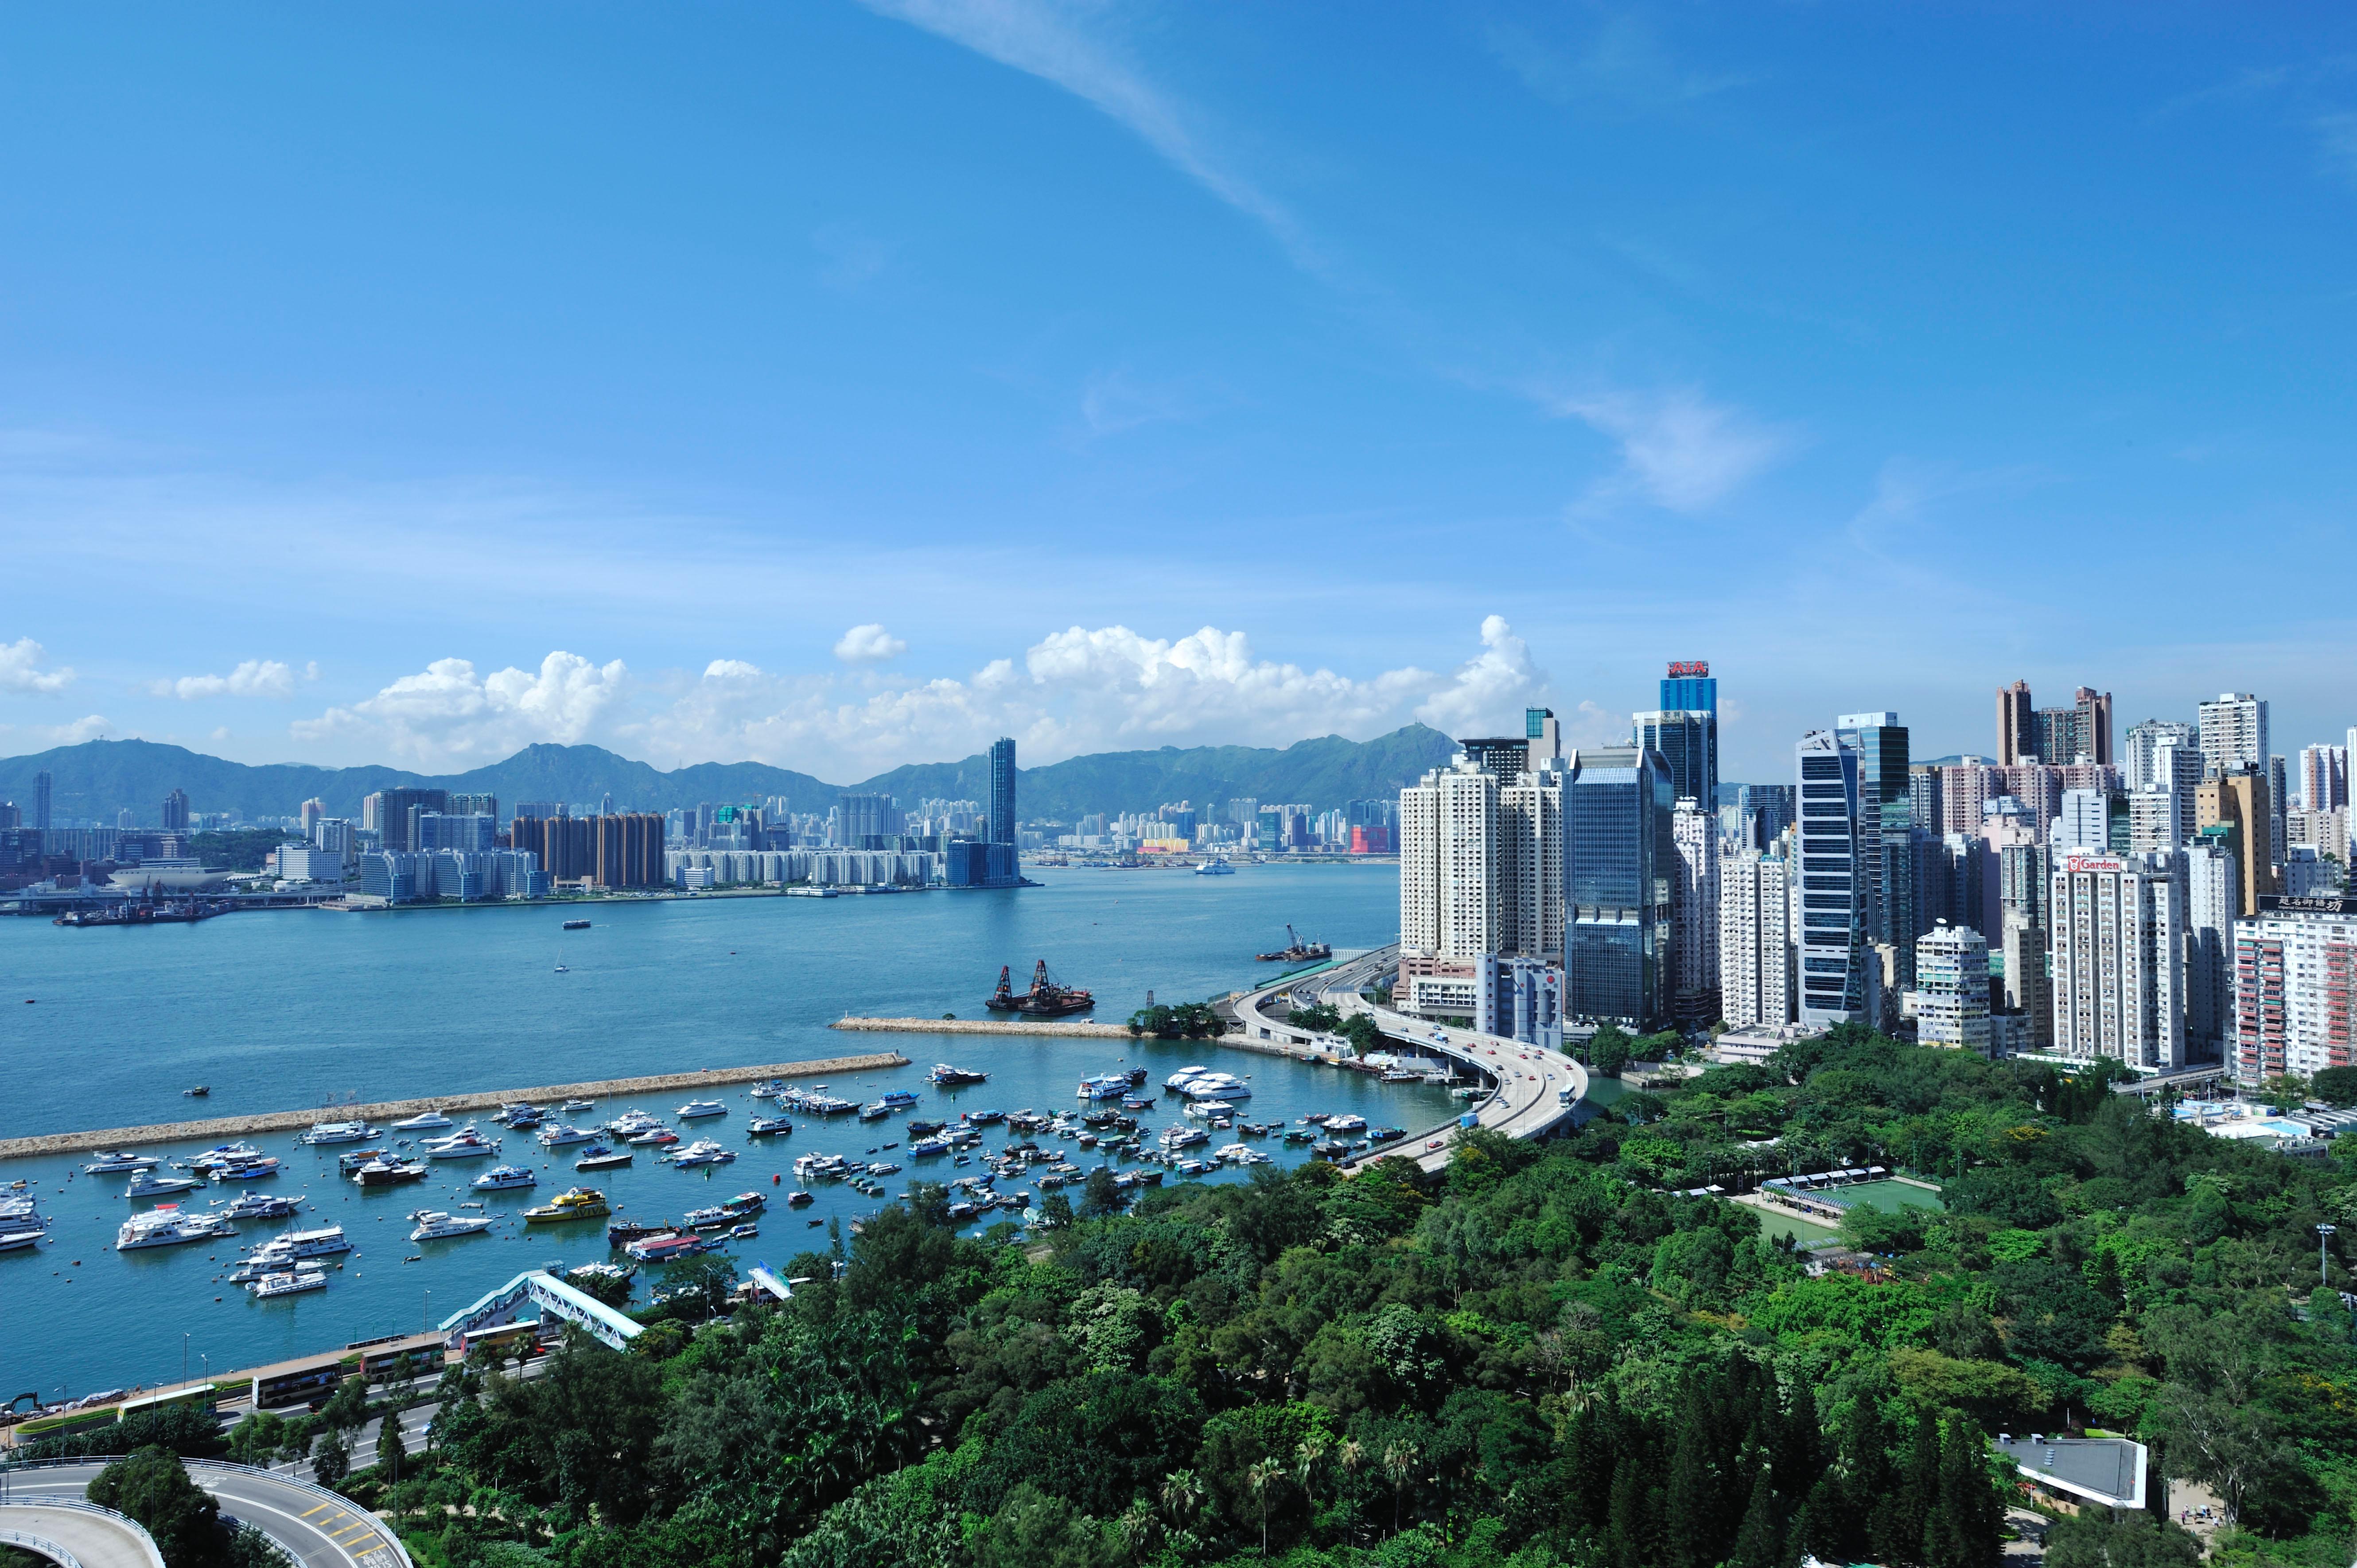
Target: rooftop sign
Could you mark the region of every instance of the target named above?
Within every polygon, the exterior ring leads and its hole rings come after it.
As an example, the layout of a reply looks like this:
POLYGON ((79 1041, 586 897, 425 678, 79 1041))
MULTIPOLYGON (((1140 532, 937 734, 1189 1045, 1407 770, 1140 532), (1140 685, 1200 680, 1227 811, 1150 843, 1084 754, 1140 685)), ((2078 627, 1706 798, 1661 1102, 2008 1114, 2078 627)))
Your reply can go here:
POLYGON ((2259 895, 2258 908, 2261 913, 2309 913, 2357 916, 2357 897, 2320 896, 2259 895))
POLYGON ((1707 677, 1710 673, 1708 662, 1705 660, 1675 660, 1668 662, 1667 672, 1670 679, 1707 677))

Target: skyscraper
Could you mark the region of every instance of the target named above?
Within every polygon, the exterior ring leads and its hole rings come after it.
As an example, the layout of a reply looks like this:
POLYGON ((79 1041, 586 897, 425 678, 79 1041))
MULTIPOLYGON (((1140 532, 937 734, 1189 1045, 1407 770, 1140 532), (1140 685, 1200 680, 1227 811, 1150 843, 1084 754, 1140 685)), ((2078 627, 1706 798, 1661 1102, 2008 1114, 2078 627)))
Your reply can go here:
POLYGON ((1777 1026, 1790 1022, 1792 1005, 1788 863, 1781 857, 1751 851, 1727 857, 1720 863, 1719 973, 1722 1017, 1736 1026, 1763 1024, 1777 1026))
POLYGON ((1560 725, 1550 708, 1530 707, 1525 712, 1527 753, 1526 768, 1534 771, 1539 770, 1561 756, 1560 725))
POLYGON ((47 832, 52 825, 52 776, 46 769, 36 774, 32 826, 47 832))
POLYGON ((2348 754, 2346 746, 2314 745, 2303 748, 2299 754, 2299 790, 2303 806, 2309 811, 2330 810, 2349 805, 2348 773, 2348 754))
MULTIPOLYGON (((1682 660, 1671 662, 1659 687, 1659 709, 1706 713, 1715 716, 1717 710, 1716 679, 1711 676, 1707 660, 1682 660)), ((1706 808, 1716 803, 1705 797, 1700 802, 1706 808)))
POLYGON ((300 809, 301 830, 305 840, 315 842, 317 823, 326 817, 326 806, 323 800, 314 798, 304 801, 300 809))
POLYGON ((1010 736, 995 741, 990 750, 990 785, 988 842, 1010 845, 1016 844, 1017 779, 1016 741, 1010 736))
POLYGON ((1639 748, 1659 753, 1668 771, 1674 799, 1692 799, 1705 811, 1715 810, 1718 769, 1715 714, 1692 710, 1663 710, 1632 714, 1633 741, 1639 748))
POLYGON ((2037 710, 2034 715, 2039 757, 2051 766, 2064 766, 2083 758, 2104 766, 2113 762, 2111 695, 2083 686, 2074 691, 2072 707, 2037 710))
POLYGON ((1857 846, 1864 880, 1867 941, 1898 950, 1898 987, 1910 990, 1914 983, 1914 946, 1918 931, 1914 890, 1908 731, 1893 712, 1846 714, 1836 720, 1836 738, 1857 753, 1859 803, 1857 846))
POLYGON ((2285 757, 2276 755, 2268 757, 2266 769, 2269 787, 2269 854, 2272 864, 2279 867, 2286 862, 2287 838, 2286 814, 2288 808, 2288 770, 2285 757))
POLYGON ((1419 783, 1402 789, 1400 800, 1400 854, 1401 943, 1404 954, 1460 961, 1499 951, 1501 926, 1497 858, 1501 789, 1497 777, 1461 754, 1447 768, 1427 772, 1419 783))
POLYGON ((2158 755, 2165 747, 2190 747, 2198 756, 2199 739, 2195 725, 2180 722, 2149 719, 2130 726, 2126 733, 2122 759, 2126 785, 2131 789, 2171 783, 2172 775, 2161 765, 2158 755))
POLYGON ((1564 955, 1564 878, 1563 768, 1559 758, 1550 758, 1547 767, 1527 770, 1499 789, 1495 854, 1500 924, 1497 953, 1538 961, 1545 965, 1561 966, 1564 955))
POLYGON ((2224 693, 2214 701, 2200 703, 2198 710, 2200 741, 2207 775, 2214 776, 2244 768, 2265 768, 2270 753, 2268 703, 2248 693, 2224 693))
POLYGON ((160 826, 163 832, 177 833, 188 832, 189 815, 189 800, 184 790, 176 787, 165 796, 160 811, 160 826))
POLYGON ((2025 682, 2018 680, 1997 693, 1997 759, 1999 766, 2008 767, 2038 757, 2037 724, 2030 689, 2025 682))
POLYGON ((1665 1015, 1675 855, 1668 773, 1658 755, 1631 746, 1577 748, 1570 753, 1565 796, 1566 917, 1566 1017, 1651 1028, 1665 1015))
POLYGON ((1511 781, 1530 767, 1531 744, 1528 736, 1460 737, 1457 743, 1462 754, 1477 767, 1502 782, 1511 781))
POLYGON ((2238 914, 2246 918, 2256 915, 2259 897, 2278 892, 2271 855, 2271 812, 2266 777, 2255 768, 2246 768, 2206 779, 2196 789, 2197 830, 2223 827, 2237 860, 2238 914))
POLYGON ((1689 796, 1674 802, 1673 836, 1675 853, 1671 972, 1671 1014, 1682 1028, 1705 1028, 1720 1016, 1719 936, 1720 867, 1716 814, 1689 796))
POLYGON ((1862 805, 1858 752, 1831 731, 1812 731, 1794 747, 1799 795, 1800 900, 1798 1021, 1805 1026, 1826 1027, 1842 1022, 1867 1022, 1868 982, 1864 895, 1865 874, 1860 863, 1859 826, 1862 805))
POLYGON ((2051 880, 2054 1049, 2062 1055, 2090 1059, 2106 1056, 2145 1069, 2172 1069, 2185 1065, 2183 890, 2172 857, 2074 854, 2059 864, 2051 880))

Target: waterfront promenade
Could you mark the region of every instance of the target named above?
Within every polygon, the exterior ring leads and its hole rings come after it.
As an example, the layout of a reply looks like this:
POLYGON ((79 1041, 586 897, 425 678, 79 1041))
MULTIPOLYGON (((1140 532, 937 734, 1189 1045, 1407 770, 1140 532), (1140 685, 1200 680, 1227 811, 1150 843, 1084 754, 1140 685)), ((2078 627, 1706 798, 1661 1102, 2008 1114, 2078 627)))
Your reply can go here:
POLYGON ((1125 1025, 1086 1021, 1063 1021, 1031 1019, 996 1020, 964 1020, 945 1018, 845 1016, 831 1025, 834 1029, 856 1032, 920 1033, 956 1035, 1049 1037, 1135 1038, 1125 1025))
POLYGON ((845 1074, 907 1066, 909 1059, 894 1051, 865 1055, 460 1094, 368 1104, 344 1104, 174 1122, 48 1134, 0 1140, 0 1159, 111 1149, 139 1144, 304 1129, 324 1121, 389 1122, 428 1112, 494 1110, 507 1103, 559 1101, 571 1098, 599 1099, 700 1089, 720 1084, 845 1074))

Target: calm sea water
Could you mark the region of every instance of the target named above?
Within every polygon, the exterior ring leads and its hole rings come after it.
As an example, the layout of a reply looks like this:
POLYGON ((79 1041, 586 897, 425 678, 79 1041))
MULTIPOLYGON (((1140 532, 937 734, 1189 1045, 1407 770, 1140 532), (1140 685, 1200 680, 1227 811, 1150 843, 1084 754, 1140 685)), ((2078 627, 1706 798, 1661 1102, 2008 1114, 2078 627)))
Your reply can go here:
MULTIPOLYGON (((1038 889, 830 899, 705 899, 597 906, 588 932, 562 932, 559 908, 486 908, 361 917, 304 913, 234 916, 167 930, 71 930, 32 920, 0 920, 0 1137, 301 1107, 355 1091, 365 1101, 900 1049, 912 1065, 832 1084, 848 1098, 915 1089, 920 1118, 952 1119, 960 1109, 1064 1109, 1080 1077, 1119 1065, 1148 1066, 1152 1083, 1193 1060, 1253 1076, 1255 1122, 1344 1110, 1415 1128, 1440 1122, 1454 1108, 1442 1092, 1202 1045, 851 1035, 825 1027, 844 1014, 977 1016, 1003 962, 1022 981, 1035 959, 1100 997, 1097 1017, 1117 1021, 1147 1001, 1199 1000, 1274 972, 1250 954, 1282 945, 1285 922, 1347 950, 1394 939, 1397 873, 1388 866, 1254 867, 1220 879, 1150 871, 1037 871, 1038 889), (925 1079, 935 1060, 991 1071, 987 1085, 942 1094, 925 1079), (201 1103, 179 1093, 195 1082, 212 1087, 201 1103)), ((578 1180, 603 1187, 624 1216, 667 1218, 755 1187, 781 1197, 798 1153, 866 1153, 909 1166, 887 1185, 974 1172, 881 1150, 901 1123, 801 1121, 791 1138, 756 1141, 741 1131, 752 1102, 737 1086, 718 1094, 732 1109, 725 1122, 691 1124, 741 1152, 735 1165, 683 1172, 650 1161, 590 1180, 522 1133, 507 1137, 504 1158, 542 1167, 539 1189, 479 1195, 463 1188, 489 1162, 445 1163, 426 1183, 364 1193, 336 1178, 332 1149, 315 1154, 282 1133, 250 1140, 288 1164, 264 1189, 310 1197, 303 1223, 343 1222, 359 1246, 327 1291, 264 1304, 221 1282, 238 1249, 288 1222, 244 1222, 238 1241, 115 1253, 126 1176, 70 1176, 90 1156, 0 1162, 0 1183, 27 1178, 56 1219, 49 1245, 0 1256, 0 1396, 155 1382, 190 1370, 234 1369, 426 1325, 533 1265, 608 1257, 601 1223, 525 1230, 514 1213, 578 1180), (410 1246, 406 1212, 479 1199, 503 1220, 488 1235, 410 1246)), ((812 1208, 776 1208, 735 1251, 742 1265, 824 1245, 826 1219, 856 1217, 875 1205, 841 1187, 822 1187, 812 1208)), ((1304 1157, 1270 1138, 1265 1150, 1282 1163, 1304 1157)), ((666 1117, 687 1094, 643 1102, 666 1117)), ((234 1185, 194 1193, 196 1202, 235 1196, 234 1185)), ((147 1151, 185 1158, 203 1142, 147 1151)))

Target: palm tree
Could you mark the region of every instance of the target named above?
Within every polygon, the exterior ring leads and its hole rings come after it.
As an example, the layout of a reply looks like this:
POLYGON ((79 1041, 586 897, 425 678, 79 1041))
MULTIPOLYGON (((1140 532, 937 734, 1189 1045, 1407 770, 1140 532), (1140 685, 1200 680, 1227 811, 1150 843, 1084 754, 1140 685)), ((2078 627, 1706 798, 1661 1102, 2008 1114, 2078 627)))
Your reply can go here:
POLYGON ((1297 1445, 1296 1452, 1297 1471, 1303 1489, 1310 1503, 1313 1519, 1315 1514, 1313 1475, 1332 1442, 1330 1434, 1321 1430, 1315 1430, 1297 1445))
POLYGON ((1200 1477, 1193 1469, 1178 1470, 1167 1478, 1160 1490, 1160 1501, 1167 1520, 1174 1529, 1184 1529, 1196 1516, 1202 1505, 1206 1495, 1200 1477))
POLYGON ((1394 1536, 1399 1532, 1400 1497, 1401 1489, 1411 1475, 1419 1452, 1416 1444, 1395 1440, 1385 1447, 1382 1460, 1383 1468, 1393 1487, 1394 1505, 1394 1536))
MULTIPOLYGON (((1367 1455, 1363 1445, 1355 1438, 1346 1438, 1336 1451, 1336 1460, 1346 1475, 1354 1477, 1366 1462, 1367 1455)), ((1351 1513, 1352 1538, 1355 1545, 1357 1517, 1357 1511, 1354 1504, 1351 1513)))
POLYGON ((1247 1469, 1244 1479, 1257 1498, 1262 1523, 1262 1554, 1265 1559, 1267 1553, 1268 1509, 1267 1488, 1284 1471, 1272 1458, 1254 1464, 1247 1469))

